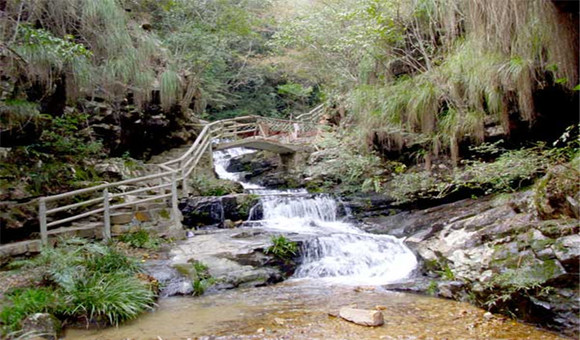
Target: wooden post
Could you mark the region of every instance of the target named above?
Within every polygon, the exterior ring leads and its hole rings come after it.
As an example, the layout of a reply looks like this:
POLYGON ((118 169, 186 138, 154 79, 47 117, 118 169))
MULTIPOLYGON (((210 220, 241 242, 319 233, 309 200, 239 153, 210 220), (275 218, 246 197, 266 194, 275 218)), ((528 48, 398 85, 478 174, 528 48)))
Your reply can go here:
POLYGON ((107 241, 111 239, 110 209, 108 188, 103 190, 104 208, 104 229, 103 236, 105 241, 107 241))
MULTIPOLYGON (((164 177, 159 177, 158 181, 158 185, 160 185, 160 186, 164 184, 164 177)), ((159 188, 159 194, 161 195, 165 194, 165 188, 159 188)), ((160 168, 158 170, 159 175, 160 174, 164 171, 164 170, 160 168)))
POLYGON ((176 172, 173 172, 172 177, 172 185, 171 189, 172 195, 172 211, 171 216, 173 222, 177 221, 177 217, 179 212, 178 207, 178 200, 177 185, 176 172))
POLYGON ((47 210, 46 206, 46 202, 44 198, 40 198, 39 205, 39 213, 40 227, 41 241, 43 246, 47 246, 48 244, 47 223, 47 216, 46 212, 47 210))
POLYGON ((182 164, 182 162, 179 163, 179 168, 181 169, 182 183, 182 196, 187 197, 189 194, 188 186, 187 184, 186 171, 185 167, 181 167, 183 166, 181 165, 186 163, 185 159, 182 164))

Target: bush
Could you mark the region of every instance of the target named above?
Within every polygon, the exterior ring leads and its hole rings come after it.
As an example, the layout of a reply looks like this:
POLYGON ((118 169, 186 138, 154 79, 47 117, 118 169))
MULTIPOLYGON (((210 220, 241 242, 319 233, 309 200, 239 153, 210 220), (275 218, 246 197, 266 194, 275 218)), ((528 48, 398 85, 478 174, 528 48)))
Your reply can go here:
POLYGON ((98 243, 92 243, 79 239, 60 240, 58 248, 44 248, 40 255, 31 260, 12 262, 11 267, 34 268, 41 271, 41 275, 47 287, 41 288, 32 288, 22 291, 15 291, 8 296, 8 305, 0 315, 4 325, 3 332, 16 331, 21 320, 28 315, 40 312, 47 312, 74 320, 83 319, 87 322, 116 325, 121 322, 136 317, 139 313, 154 306, 155 293, 149 285, 138 278, 141 268, 135 260, 129 258, 110 246, 98 243))
POLYGON ((4 306, 0 314, 0 319, 3 325, 4 333, 17 331, 20 327, 20 322, 29 315, 36 313, 55 313, 59 308, 59 298, 58 293, 49 287, 40 287, 38 288, 28 288, 16 290, 5 296, 9 306, 4 306))

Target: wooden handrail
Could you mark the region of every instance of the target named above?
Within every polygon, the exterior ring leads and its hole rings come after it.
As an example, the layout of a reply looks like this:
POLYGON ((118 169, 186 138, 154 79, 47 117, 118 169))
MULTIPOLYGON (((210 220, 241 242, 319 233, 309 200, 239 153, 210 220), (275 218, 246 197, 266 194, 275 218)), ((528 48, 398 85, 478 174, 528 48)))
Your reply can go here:
MULTIPOLYGON (((171 198, 172 220, 177 216, 178 183, 182 182, 182 194, 187 194, 187 179, 196 168, 203 155, 209 149, 211 153, 213 142, 225 138, 248 138, 247 133, 253 133, 252 137, 259 135, 264 138, 270 136, 268 131, 287 132, 310 131, 315 124, 307 119, 301 120, 288 120, 252 115, 216 121, 205 125, 191 146, 178 158, 159 164, 155 165, 159 173, 134 178, 112 183, 107 183, 50 196, 39 198, 39 217, 41 238, 43 245, 48 245, 48 227, 59 225, 102 213, 104 221, 103 238, 107 239, 111 237, 110 223, 111 211, 118 208, 135 206, 141 203, 163 199, 171 198), (135 201, 112 204, 112 200, 122 199, 134 194, 156 190, 160 192, 155 195, 149 195, 135 201), (49 220, 48 216, 58 212, 67 211, 83 207, 91 210, 63 218, 49 220), (77 198, 81 195, 92 195, 78 202, 59 205, 58 201, 68 198, 77 198), (121 186, 132 185, 144 185, 146 186, 128 191, 121 190, 121 186), (149 185, 154 180, 158 181, 156 185, 149 185), (171 193, 166 193, 166 188, 170 188, 171 193)), ((297 117, 311 117, 322 109, 321 105, 308 112, 297 117)))

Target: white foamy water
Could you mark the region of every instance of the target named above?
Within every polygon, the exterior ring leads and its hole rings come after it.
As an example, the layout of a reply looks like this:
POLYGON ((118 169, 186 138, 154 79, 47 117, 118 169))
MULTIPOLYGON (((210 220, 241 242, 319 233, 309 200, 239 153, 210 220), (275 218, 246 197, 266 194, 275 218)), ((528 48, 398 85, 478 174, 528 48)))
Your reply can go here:
POLYGON ((239 148, 232 148, 213 152, 214 167, 215 171, 219 178, 226 179, 238 182, 246 189, 259 189, 263 187, 255 184, 245 182, 242 180, 243 172, 228 172, 226 169, 231 159, 242 155, 256 152, 256 150, 238 147, 239 148))
MULTIPOLYGON (((319 279, 336 283, 360 285, 379 285, 399 281, 408 277, 417 266, 416 258, 400 239, 387 235, 376 235, 363 232, 353 224, 345 221, 339 217, 339 204, 334 198, 327 195, 310 195, 304 190, 280 191, 261 189, 249 190, 253 193, 260 195, 263 212, 263 218, 258 225, 277 234, 285 234, 296 233, 306 236, 302 251, 303 255, 302 263, 297 269, 294 275, 294 279, 319 279)), ((230 158, 237 156, 223 157, 222 168, 224 172, 230 158)), ((219 177, 237 180, 237 175, 225 172, 229 175, 219 177)), ((234 151, 240 155, 251 152, 246 150, 234 151)), ((248 183, 241 183, 247 188, 248 183)))

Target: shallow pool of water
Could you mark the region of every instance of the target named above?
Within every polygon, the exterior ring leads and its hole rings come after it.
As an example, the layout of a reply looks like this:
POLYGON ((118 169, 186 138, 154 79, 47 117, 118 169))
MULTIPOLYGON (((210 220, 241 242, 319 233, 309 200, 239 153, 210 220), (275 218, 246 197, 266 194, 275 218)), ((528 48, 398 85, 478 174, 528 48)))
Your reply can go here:
POLYGON ((409 294, 386 291, 379 288, 332 285, 314 280, 294 280, 267 287, 232 290, 199 297, 177 297, 162 299, 154 312, 148 313, 136 320, 115 328, 96 330, 68 329, 65 339, 192 339, 205 336, 215 336, 219 339, 561 339, 557 335, 501 317, 484 318, 485 311, 464 303, 409 294), (344 306, 353 306, 366 309, 383 308, 385 325, 374 328, 358 326, 331 315, 344 306))

